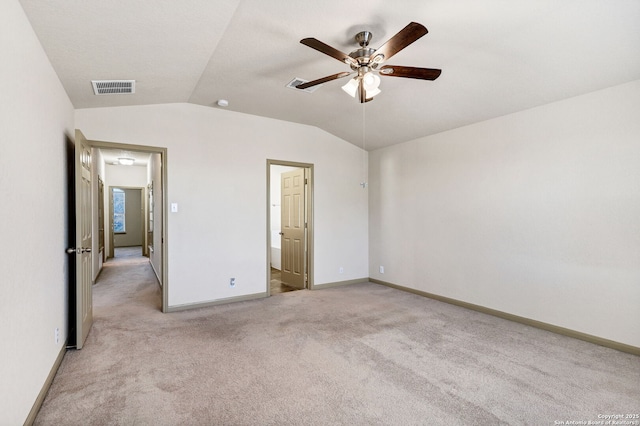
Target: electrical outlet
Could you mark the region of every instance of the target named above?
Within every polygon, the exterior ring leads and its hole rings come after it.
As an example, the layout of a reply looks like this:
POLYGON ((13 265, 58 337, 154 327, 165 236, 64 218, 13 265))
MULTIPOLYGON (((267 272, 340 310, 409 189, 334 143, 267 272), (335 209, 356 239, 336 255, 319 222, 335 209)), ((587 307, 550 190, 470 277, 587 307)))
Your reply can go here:
POLYGON ((380 265, 382 266, 379 266, 379 273, 384 274, 384 266, 380 265))
POLYGON ((59 344, 60 338, 60 332, 59 328, 55 328, 54 333, 54 338, 55 344, 59 344))
POLYGON ((342 267, 339 268, 339 273, 342 274, 344 273, 344 268, 342 267))
POLYGON ((234 278, 230 278, 230 282, 229 284, 231 288, 234 288, 236 284, 236 279, 234 278))

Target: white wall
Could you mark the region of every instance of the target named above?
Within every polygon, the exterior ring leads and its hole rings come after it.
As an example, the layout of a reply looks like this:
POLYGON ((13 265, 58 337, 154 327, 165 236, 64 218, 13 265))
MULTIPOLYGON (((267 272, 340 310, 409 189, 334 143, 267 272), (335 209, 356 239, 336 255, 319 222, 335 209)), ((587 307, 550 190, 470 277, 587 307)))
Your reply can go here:
POLYGON ((370 276, 381 280, 522 316, 634 346, 640 347, 640 159, 640 80, 630 83, 380 150, 370 153, 370 276), (385 274, 379 274, 379 265, 385 266, 385 274))
POLYGON ((0 97, 0 192, 2 196, 2 219, 0 223, 0 316, 4 334, 0 342, 1 361, 0 366, 0 424, 14 425, 23 424, 57 357, 65 343, 67 330, 67 256, 63 251, 67 247, 66 144, 67 137, 73 138, 73 108, 17 0, 0 1, 0 79, 4 82, 0 97), (60 343, 54 342, 54 330, 57 326, 60 330, 60 343))
POLYGON ((133 107, 80 109, 76 111, 76 125, 88 139, 142 145, 167 147, 168 203, 178 203, 179 211, 168 216, 168 242, 169 306, 211 301, 265 292, 267 284, 266 210, 267 206, 266 171, 267 159, 314 163, 314 187, 315 261, 314 284, 320 284, 368 277, 367 192, 359 186, 362 174, 362 150, 317 128, 211 108, 187 104, 165 104, 133 107), (231 276, 236 278, 236 288, 228 287, 231 276), (339 267, 344 267, 344 274, 339 274, 339 267))

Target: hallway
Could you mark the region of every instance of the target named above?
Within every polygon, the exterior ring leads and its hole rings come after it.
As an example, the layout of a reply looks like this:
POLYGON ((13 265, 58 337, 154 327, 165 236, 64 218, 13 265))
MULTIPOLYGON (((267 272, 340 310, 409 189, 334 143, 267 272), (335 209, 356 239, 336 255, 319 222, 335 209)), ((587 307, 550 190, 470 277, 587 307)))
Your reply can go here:
POLYGON ((101 319, 105 311, 111 311, 115 306, 125 307, 123 306, 151 308, 160 311, 162 298, 159 284, 147 257, 142 256, 141 247, 130 247, 114 248, 115 257, 109 259, 104 263, 103 268, 93 288, 93 299, 94 323, 101 319))

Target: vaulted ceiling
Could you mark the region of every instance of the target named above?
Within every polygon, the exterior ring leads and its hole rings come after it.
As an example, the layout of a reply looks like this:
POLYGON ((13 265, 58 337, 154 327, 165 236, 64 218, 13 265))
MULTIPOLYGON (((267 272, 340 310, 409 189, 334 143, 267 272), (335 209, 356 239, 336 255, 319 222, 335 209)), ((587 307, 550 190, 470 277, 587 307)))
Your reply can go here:
POLYGON ((306 0, 153 0, 20 0, 28 17, 75 108, 187 102, 218 109, 217 100, 226 98, 229 110, 316 126, 365 149, 376 149, 608 87, 640 79, 640 2, 636 0, 400 0, 396 1, 306 0), (442 74, 435 82, 382 76, 381 92, 372 102, 361 104, 340 89, 345 79, 326 83, 311 93, 285 87, 294 78, 312 80, 350 69, 347 65, 298 43, 304 37, 314 37, 348 54, 358 46, 353 38, 361 29, 373 32, 371 47, 377 48, 412 21, 425 25, 430 32, 390 59, 391 64, 442 69, 442 74), (94 96, 90 80, 129 79, 137 80, 135 95, 94 96))

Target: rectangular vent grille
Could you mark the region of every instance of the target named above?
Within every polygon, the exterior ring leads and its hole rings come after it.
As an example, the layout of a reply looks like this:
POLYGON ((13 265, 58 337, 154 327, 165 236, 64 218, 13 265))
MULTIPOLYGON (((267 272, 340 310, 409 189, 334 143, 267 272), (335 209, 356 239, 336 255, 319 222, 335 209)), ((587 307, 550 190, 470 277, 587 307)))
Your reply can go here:
POLYGON ((312 93, 316 90, 322 86, 323 85, 318 85, 310 87, 306 89, 296 89, 297 86, 304 83, 308 82, 310 80, 306 80, 299 78, 296 77, 286 85, 286 87, 299 91, 303 92, 312 93))
POLYGON ((135 93, 135 80, 92 80, 92 84, 95 95, 125 94, 131 94, 135 93))

